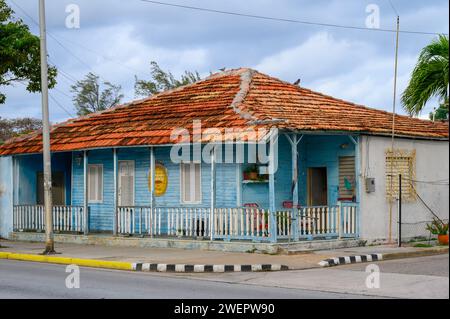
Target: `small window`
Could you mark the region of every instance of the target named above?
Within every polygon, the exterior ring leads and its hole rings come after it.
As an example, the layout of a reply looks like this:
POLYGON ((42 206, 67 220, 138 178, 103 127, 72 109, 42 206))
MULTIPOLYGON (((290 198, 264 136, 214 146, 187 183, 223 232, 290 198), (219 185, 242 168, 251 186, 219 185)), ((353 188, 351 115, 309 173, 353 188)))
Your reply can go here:
POLYGON ((399 196, 399 176, 401 173, 402 179, 402 200, 407 201, 412 201, 416 200, 416 195, 414 182, 415 176, 415 151, 397 150, 392 151, 389 149, 386 153, 386 192, 388 200, 396 200, 399 196))
POLYGON ((103 165, 97 165, 90 164, 92 165, 88 165, 88 198, 90 203, 101 203, 103 200, 103 165))
POLYGON ((201 167, 200 163, 182 163, 181 166, 181 197, 182 203, 192 204, 196 204, 201 203, 201 167))

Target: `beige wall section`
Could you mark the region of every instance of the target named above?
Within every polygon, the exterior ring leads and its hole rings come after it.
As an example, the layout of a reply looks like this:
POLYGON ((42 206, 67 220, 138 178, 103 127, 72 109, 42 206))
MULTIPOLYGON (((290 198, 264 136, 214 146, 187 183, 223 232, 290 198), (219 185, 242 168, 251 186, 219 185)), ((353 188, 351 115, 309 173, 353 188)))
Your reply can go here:
MULTIPOLYGON (((386 196, 386 184, 385 153, 391 146, 391 139, 387 137, 363 136, 361 142, 361 215, 360 233, 361 238, 370 242, 387 240, 389 235, 389 206, 386 196), (367 193, 365 189, 365 177, 375 178, 375 185, 376 189, 374 193, 367 193)), ((449 174, 449 141, 441 141, 419 140, 399 138, 395 140, 395 149, 416 150, 416 181, 431 181, 446 180, 448 184, 449 174)), ((418 199, 416 201, 403 204, 402 215, 403 224, 402 235, 405 239, 417 236, 429 236, 425 229, 426 221, 431 220, 433 216, 418 199)), ((416 183, 415 187, 418 193, 440 218, 449 219, 449 185, 433 185, 422 183, 416 183)), ((396 203, 393 207, 393 221, 392 225, 393 239, 397 240, 397 206, 396 203)))

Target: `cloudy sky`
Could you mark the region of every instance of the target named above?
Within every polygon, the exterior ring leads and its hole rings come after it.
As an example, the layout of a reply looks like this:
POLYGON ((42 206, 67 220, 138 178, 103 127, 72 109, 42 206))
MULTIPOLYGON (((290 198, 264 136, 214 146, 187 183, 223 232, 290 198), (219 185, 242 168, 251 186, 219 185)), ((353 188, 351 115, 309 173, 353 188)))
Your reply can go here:
MULTIPOLYGON (((97 73, 102 79, 122 86, 126 102, 134 99, 134 76, 145 79, 149 78, 149 63, 153 60, 178 76, 185 70, 198 70, 203 77, 222 68, 250 67, 287 81, 302 79, 302 86, 371 107, 388 110, 392 109, 395 33, 358 30, 263 20, 163 6, 138 0, 47 0, 48 47, 50 62, 59 68, 58 85, 51 92, 50 109, 52 122, 61 122, 76 113, 71 100, 70 86, 89 72, 97 73), (80 28, 66 28, 66 10, 72 3, 80 8, 80 28)), ((394 29, 396 13, 387 0, 206 0, 166 0, 171 3, 258 15, 323 23, 366 27, 368 5, 377 5, 380 11, 380 29, 394 29)), ((390 0, 401 18, 401 30, 449 33, 448 0, 390 0)), ((0 117, 41 116, 40 95, 27 93, 23 85, 0 89, 7 94, 7 103, 0 106, 0 117)), ((399 93, 405 88, 421 48, 433 39, 433 35, 402 33, 400 37, 399 64, 399 93)), ((18 16, 29 25, 33 33, 38 34, 38 28, 34 21, 38 21, 38 0, 6 0, 18 16)), ((434 103, 429 104, 424 112, 425 116, 433 109, 434 103)))

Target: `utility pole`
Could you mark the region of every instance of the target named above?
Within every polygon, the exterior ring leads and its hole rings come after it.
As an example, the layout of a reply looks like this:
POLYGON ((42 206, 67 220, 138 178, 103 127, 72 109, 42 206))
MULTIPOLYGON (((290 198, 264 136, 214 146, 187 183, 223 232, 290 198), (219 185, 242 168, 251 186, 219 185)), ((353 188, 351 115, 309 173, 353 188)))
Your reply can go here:
MULTIPOLYGON (((395 54, 394 75, 394 83, 393 106, 392 126, 391 149, 391 164, 390 177, 391 175, 390 182, 390 192, 392 197, 393 191, 394 165, 394 161, 395 133, 396 108, 397 88, 398 66, 399 37, 400 25, 400 18, 397 14, 396 42, 395 54)), ((393 211, 392 213, 393 207, 393 198, 390 198, 389 209, 389 242, 392 242, 392 219, 393 211)))
POLYGON ((45 221, 46 246, 43 254, 47 255, 55 253, 54 246, 53 230, 52 207, 52 188, 51 165, 50 142, 49 108, 48 107, 48 69, 47 58, 46 35, 45 6, 45 0, 39 0, 39 11, 40 33, 40 49, 41 71, 41 87, 42 107, 43 129, 43 155, 44 177, 44 199, 45 221))

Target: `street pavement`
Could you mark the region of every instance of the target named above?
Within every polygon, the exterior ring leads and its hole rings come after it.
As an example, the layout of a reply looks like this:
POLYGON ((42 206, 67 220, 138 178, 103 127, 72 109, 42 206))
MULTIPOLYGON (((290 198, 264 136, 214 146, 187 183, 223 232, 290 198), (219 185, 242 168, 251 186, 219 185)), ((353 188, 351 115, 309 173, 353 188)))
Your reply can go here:
MULTIPOLYGON (((274 255, 251 253, 237 253, 218 251, 196 250, 188 250, 172 248, 150 248, 128 247, 116 247, 97 245, 83 245, 56 243, 57 257, 65 257, 111 261, 172 264, 226 264, 230 265, 243 264, 277 264, 286 265, 291 269, 303 269, 318 268, 319 261, 332 257, 381 253, 385 255, 396 253, 400 253, 405 254, 417 252, 426 252, 428 248, 405 247, 399 248, 392 245, 371 246, 314 251, 293 255, 274 255)), ((1 252, 9 252, 35 255, 43 252, 43 243, 37 243, 6 241, 0 241, 4 248, 0 249, 1 252)))
POLYGON ((179 276, 192 278, 193 277, 215 281, 272 287, 282 287, 287 288, 358 295, 368 297, 426 299, 449 299, 449 254, 435 256, 411 258, 342 266, 327 268, 298 270, 282 272, 262 273, 246 273, 218 274, 214 276, 210 274, 184 274, 179 276), (379 288, 373 285, 368 287, 366 283, 369 275, 373 276, 373 273, 366 272, 373 268, 373 264, 379 267, 379 288))
POLYGON ((361 264, 326 268, 267 273, 186 274, 172 274, 142 273, 82 268, 80 274, 80 289, 68 289, 65 284, 66 278, 69 274, 65 272, 66 266, 4 260, 0 260, 0 298, 154 298, 177 298, 236 299, 261 298, 266 299, 349 298, 449 298, 448 262, 450 256, 444 255, 377 262, 369 265, 378 265, 380 272, 380 288, 367 288, 366 279, 370 274, 365 271, 368 264, 361 264))
POLYGON ((300 289, 282 288, 209 281, 194 278, 168 277, 157 274, 80 268, 80 288, 67 289, 66 284, 66 277, 71 274, 65 272, 66 267, 61 265, 35 263, 4 260, 0 260, 0 298, 7 299, 40 298, 89 299, 99 299, 103 298, 112 299, 118 298, 131 299, 305 299, 318 298, 322 299, 361 298, 357 295, 311 291, 300 289))

